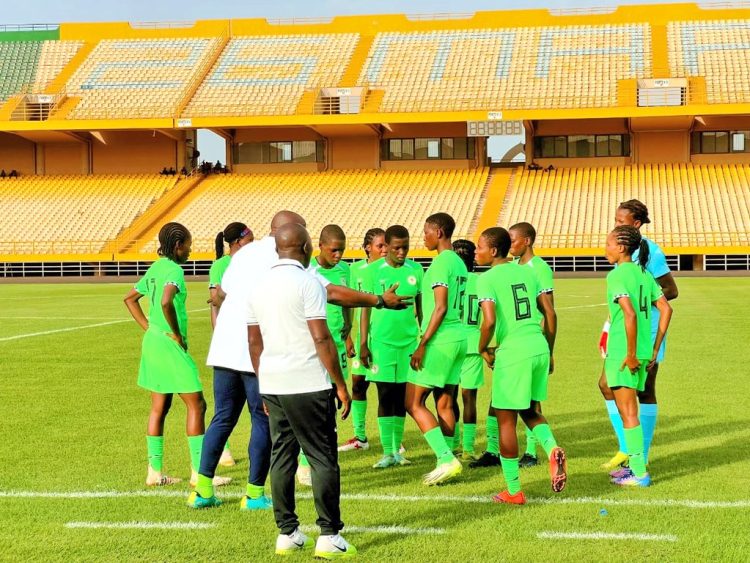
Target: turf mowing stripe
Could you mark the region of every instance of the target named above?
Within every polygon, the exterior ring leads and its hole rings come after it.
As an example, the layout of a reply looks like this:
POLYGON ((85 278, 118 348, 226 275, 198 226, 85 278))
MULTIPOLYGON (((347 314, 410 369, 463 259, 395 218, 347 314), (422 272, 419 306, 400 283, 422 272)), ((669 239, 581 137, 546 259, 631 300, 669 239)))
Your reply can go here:
POLYGON ((76 529, 157 529, 182 530, 209 529, 214 528, 218 525, 214 523, 184 522, 155 522, 133 521, 131 522, 69 522, 65 524, 65 528, 76 529))
POLYGON ((586 540, 629 540, 677 542, 679 537, 672 535, 649 534, 637 533, 610 533, 596 532, 592 533, 576 532, 557 532, 546 531, 537 533, 537 537, 541 539, 563 539, 586 540))
MULTIPOLYGON (((342 532, 345 533, 369 533, 390 534, 413 535, 441 535, 446 533, 445 529, 441 528, 420 527, 414 528, 399 526, 375 526, 371 527, 363 526, 352 526, 346 525, 342 532)), ((315 532, 320 529, 316 526, 310 525, 300 526, 302 531, 307 532, 315 532)))
POLYGON ((580 305, 564 307, 557 307, 554 309, 559 310, 570 310, 577 309, 592 308, 605 306, 608 304, 606 303, 598 303, 596 304, 580 305))
MULTIPOLYGON (((750 509, 750 500, 722 501, 707 501, 688 499, 611 499, 591 497, 527 497, 527 504, 578 504, 606 506, 667 507, 697 509, 750 509)), ((74 491, 66 492, 44 491, 0 491, 0 498, 94 499, 101 498, 140 497, 187 497, 189 490, 155 490, 121 491, 74 491)), ((426 501, 433 502, 477 503, 483 504, 493 502, 490 495, 483 496, 419 495, 365 494, 351 493, 341 495, 342 500, 380 501, 393 503, 426 501)), ((219 496, 226 498, 242 498, 244 491, 231 492, 227 491, 219 496)), ((296 498, 308 500, 313 498, 312 493, 300 493, 296 498)))

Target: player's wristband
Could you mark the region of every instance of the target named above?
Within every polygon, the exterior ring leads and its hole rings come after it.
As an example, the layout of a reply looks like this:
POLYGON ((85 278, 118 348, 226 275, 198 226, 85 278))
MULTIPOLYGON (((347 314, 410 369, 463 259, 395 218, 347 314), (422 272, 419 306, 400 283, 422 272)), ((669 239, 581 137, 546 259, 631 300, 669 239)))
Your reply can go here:
POLYGON ((377 301, 375 307, 377 309, 381 309, 385 306, 385 302, 382 295, 377 295, 377 301))
POLYGON ((606 333, 610 333, 609 332, 611 326, 611 323, 608 319, 604 324, 603 327, 602 332, 606 333))

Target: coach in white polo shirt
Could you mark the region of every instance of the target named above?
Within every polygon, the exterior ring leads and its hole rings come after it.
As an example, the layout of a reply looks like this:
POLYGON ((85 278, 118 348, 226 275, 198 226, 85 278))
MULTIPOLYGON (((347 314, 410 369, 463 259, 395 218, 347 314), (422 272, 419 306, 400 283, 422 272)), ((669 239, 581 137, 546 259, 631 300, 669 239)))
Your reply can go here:
POLYGON ((352 556, 357 550, 338 534, 343 527, 340 515, 340 477, 336 425, 336 401, 342 408, 342 419, 348 416, 351 399, 343 377, 336 347, 326 322, 326 291, 317 278, 307 271, 312 253, 312 242, 305 228, 297 224, 288 224, 277 230, 275 237, 279 259, 262 281, 251 290, 247 315, 250 356, 259 381, 261 395, 269 413, 272 446, 271 459, 272 499, 276 522, 280 531, 276 545, 276 553, 283 554, 313 546, 311 541, 299 529, 299 521, 295 511, 295 476, 300 448, 305 451, 311 466, 313 493, 321 534, 316 545, 315 556, 352 556))

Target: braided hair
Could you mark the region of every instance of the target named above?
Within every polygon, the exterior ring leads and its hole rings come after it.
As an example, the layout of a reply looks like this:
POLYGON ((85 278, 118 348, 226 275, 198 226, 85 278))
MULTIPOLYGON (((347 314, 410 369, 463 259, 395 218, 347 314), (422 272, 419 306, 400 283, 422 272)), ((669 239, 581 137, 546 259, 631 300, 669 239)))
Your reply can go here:
POLYGON ((233 222, 226 226, 223 232, 217 233, 215 240, 216 260, 224 256, 224 246, 225 242, 230 245, 238 241, 249 233, 249 228, 244 223, 238 222, 233 222))
POLYGON ((497 251, 496 258, 506 258, 510 249, 511 243, 510 236, 507 230, 501 227, 491 227, 482 232, 481 236, 486 240, 491 248, 495 248, 497 251))
POLYGON ((162 227, 158 235, 159 245, 157 252, 158 256, 163 256, 174 261, 178 261, 175 252, 176 248, 179 244, 183 244, 191 238, 191 235, 187 228, 181 224, 176 222, 169 222, 162 227))
POLYGON ((612 232, 616 239, 618 245, 622 245, 625 249, 627 254, 630 256, 637 250, 639 251, 638 258, 638 263, 644 271, 650 257, 650 249, 646 240, 641 234, 639 230, 635 227, 627 225, 623 225, 615 228, 612 232))
POLYGON ((647 206, 637 199, 633 199, 620 203, 619 208, 626 210, 632 214, 634 220, 640 221, 643 224, 647 224, 651 222, 647 206))
POLYGON ((474 262, 476 246, 472 241, 464 239, 454 240, 452 244, 454 252, 461 258, 465 265, 468 272, 474 272, 475 262, 474 262))
POLYGON ((371 228, 366 232, 362 246, 368 259, 370 255, 370 251, 367 250, 367 246, 371 245, 372 242, 376 237, 385 235, 385 231, 381 228, 371 228))

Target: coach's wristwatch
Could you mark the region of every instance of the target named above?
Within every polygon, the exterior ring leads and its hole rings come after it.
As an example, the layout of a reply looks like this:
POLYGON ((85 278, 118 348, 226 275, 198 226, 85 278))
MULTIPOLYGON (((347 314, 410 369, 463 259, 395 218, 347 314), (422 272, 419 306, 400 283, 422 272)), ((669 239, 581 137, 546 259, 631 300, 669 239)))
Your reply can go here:
POLYGON ((385 306, 385 302, 382 295, 377 295, 377 303, 375 304, 375 308, 377 309, 381 309, 385 306))

